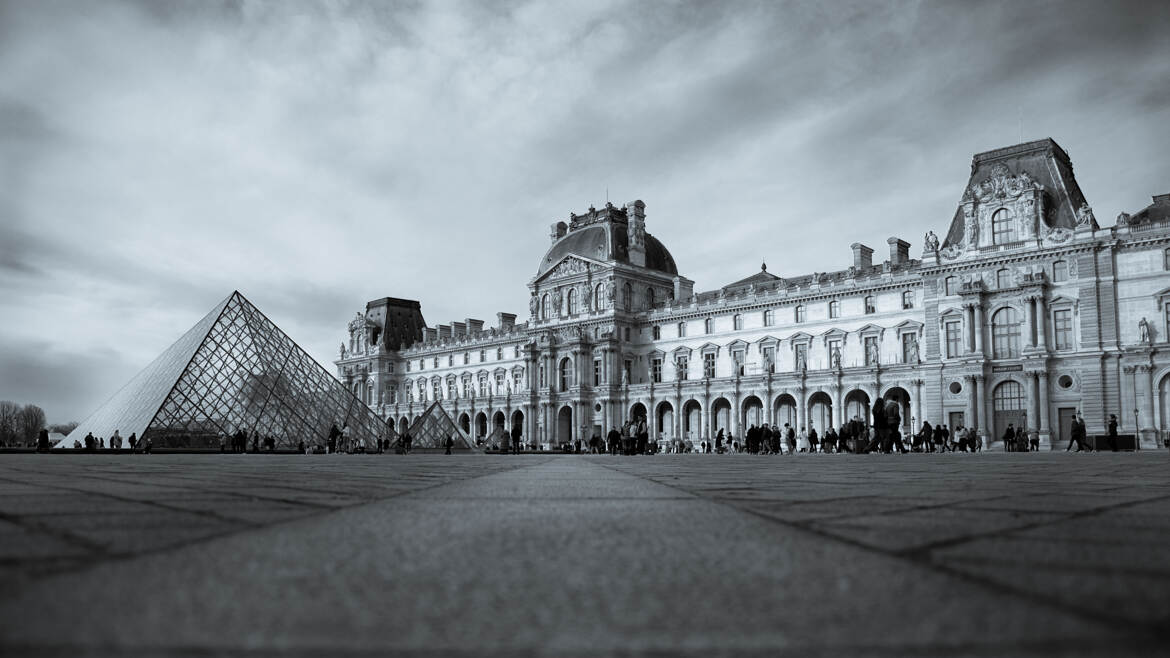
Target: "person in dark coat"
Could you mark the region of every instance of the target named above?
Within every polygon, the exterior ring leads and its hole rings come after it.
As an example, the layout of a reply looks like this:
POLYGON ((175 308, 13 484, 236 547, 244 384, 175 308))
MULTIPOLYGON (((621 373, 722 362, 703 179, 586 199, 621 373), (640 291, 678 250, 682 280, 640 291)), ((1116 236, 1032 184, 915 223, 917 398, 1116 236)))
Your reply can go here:
POLYGON ((37 447, 37 452, 46 453, 50 451, 49 438, 49 434, 47 429, 43 428, 38 432, 37 447))
POLYGON ((868 454, 877 449, 883 449, 882 443, 884 438, 887 425, 886 421, 884 400, 880 398, 874 403, 872 410, 873 419, 872 423, 873 431, 873 436, 862 452, 868 454))
POLYGON ((807 436, 809 444, 809 449, 811 453, 815 453, 818 451, 819 437, 815 427, 810 427, 807 436))
POLYGON ((1080 418, 1079 413, 1074 413, 1071 424, 1070 431, 1070 438, 1068 446, 1066 448, 1066 452, 1070 450, 1074 444, 1077 446, 1077 452, 1084 450, 1088 451, 1090 448, 1085 444, 1086 432, 1083 422, 1080 418))
POLYGON ((1010 423, 1009 424, 1002 437, 1004 451, 1016 451, 1016 440, 1014 424, 1010 423))
POLYGON ((885 417, 887 428, 887 432, 885 444, 887 453, 894 449, 900 453, 906 453, 907 449, 903 443, 900 430, 901 425, 900 404, 894 400, 886 400, 885 405, 885 417))
POLYGON ((1118 452, 1118 439, 1117 428, 1118 424, 1116 415, 1111 414, 1108 424, 1107 441, 1111 451, 1118 452))
POLYGON ((611 429, 607 435, 608 450, 610 455, 616 455, 621 441, 621 435, 616 426, 612 426, 611 429))
POLYGON ((512 454, 521 454, 521 429, 519 424, 514 424, 510 433, 511 445, 512 454))

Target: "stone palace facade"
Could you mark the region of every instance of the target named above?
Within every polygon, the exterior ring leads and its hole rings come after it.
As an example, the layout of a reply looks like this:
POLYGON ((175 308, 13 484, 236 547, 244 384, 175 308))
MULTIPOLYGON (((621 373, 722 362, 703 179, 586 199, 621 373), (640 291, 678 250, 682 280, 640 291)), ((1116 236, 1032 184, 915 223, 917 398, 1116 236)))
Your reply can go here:
POLYGON ((992 445, 1009 424, 1038 428, 1044 447, 1064 448, 1073 411, 1080 410, 1091 434, 1103 434, 1110 414, 1117 414, 1121 434, 1139 435, 1141 448, 1157 448, 1170 425, 1170 195, 1160 194, 1139 213, 1121 213, 1112 227, 1102 228, 1076 182, 1070 158, 1056 142, 1045 139, 978 154, 948 230, 941 239, 930 231, 918 258, 911 258, 910 243, 891 236, 888 259, 875 263, 870 246, 852 244, 852 264, 844 269, 784 278, 762 270, 717 290, 696 293, 664 245, 647 231, 643 201, 589 210, 552 225, 550 246, 531 281, 528 320, 500 312, 493 328, 476 319, 426 326, 419 302, 388 297, 369 302, 351 321, 336 364, 341 381, 402 431, 437 400, 471 436, 491 443, 516 424, 526 443, 553 447, 598 434, 632 416, 646 415, 652 438, 700 442, 722 429, 740 438, 749 425, 767 422, 824 429, 866 414, 876 396, 893 396, 903 405, 904 432, 922 423, 973 426, 992 445))

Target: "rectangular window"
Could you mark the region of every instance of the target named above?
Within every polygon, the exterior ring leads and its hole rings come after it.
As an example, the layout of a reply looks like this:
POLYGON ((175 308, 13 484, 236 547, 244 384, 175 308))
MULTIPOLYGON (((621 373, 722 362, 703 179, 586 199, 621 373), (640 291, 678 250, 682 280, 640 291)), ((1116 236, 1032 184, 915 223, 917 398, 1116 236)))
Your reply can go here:
POLYGON ((631 328, 628 327, 624 328, 624 340, 629 343, 631 336, 630 329, 631 328))
POLYGON ((594 359, 594 373, 593 382, 594 386, 600 386, 602 378, 602 359, 594 359))
POLYGON ((677 379, 683 381, 688 380, 689 376, 689 361, 688 357, 683 356, 676 359, 677 379))
POLYGON ((704 354, 704 378, 714 378, 716 375, 716 355, 713 353, 704 354))
POLYGON ((957 280, 955 276, 951 276, 945 278, 945 295, 956 295, 956 290, 957 280))
POLYGON ((521 351, 520 346, 515 346, 514 349, 514 358, 520 358, 521 354, 521 351))
POLYGON ((481 396, 488 396, 488 380, 486 375, 484 375, 479 378, 478 383, 478 394, 481 396))
POLYGON ((765 310, 763 320, 765 326, 773 326, 775 323, 775 315, 773 310, 765 310))
POLYGON ((457 397, 456 380, 450 379, 448 382, 448 399, 454 399, 457 397))
POLYGON ((453 366, 454 360, 454 359, 453 355, 448 355, 448 367, 449 367, 453 366))
POLYGON ((395 363, 391 362, 388 365, 387 371, 390 373, 394 373, 395 371, 395 363))
POLYGON ((505 389, 505 372, 499 372, 494 375, 495 377, 496 393, 499 394, 503 393, 505 389))
POLYGON ((733 352, 733 361, 734 361, 737 373, 741 376, 745 375, 745 356, 744 351, 733 352))
POLYGON ((1068 269, 1067 262, 1062 260, 1063 261, 1056 261, 1053 265, 1053 282, 1057 283, 1067 281, 1068 277, 1068 269))
POLYGON ((433 368, 438 368, 439 366, 439 359, 437 356, 433 358, 433 368))
POLYGON ((1061 309, 1053 311, 1053 328, 1056 350, 1068 350, 1072 349, 1072 321, 1070 309, 1061 309))
POLYGON ((762 351, 766 372, 771 373, 775 372, 775 347, 764 347, 762 351))
POLYGON ((412 368, 412 362, 408 360, 405 363, 406 368, 406 372, 410 372, 412 368))
POLYGON ((463 364, 466 365, 470 363, 470 355, 467 351, 463 355, 463 364))
POLYGON ((877 365, 880 358, 878 350, 877 336, 869 336, 864 338, 865 358, 865 365, 870 366, 877 365))
POLYGON ((626 380, 627 382, 632 383, 634 382, 632 375, 632 360, 624 360, 624 369, 626 380))
POLYGON ((679 322, 677 326, 678 337, 686 337, 687 333, 686 332, 686 322, 679 322))
POLYGON ((513 372, 513 392, 520 392, 523 388, 523 371, 518 369, 513 372))
POLYGON ((501 347, 496 349, 496 357, 497 361, 503 360, 503 348, 501 347))
POLYGON ((962 335, 960 321, 949 321, 944 324, 945 332, 945 336, 946 354, 947 358, 956 358, 961 355, 962 335))
POLYGON ((485 362, 486 358, 486 350, 480 350, 479 355, 479 362, 485 362))
POLYGON ((651 369, 652 381, 655 383, 662 383, 662 358, 653 358, 651 362, 651 369))
POLYGON ((654 340, 661 340, 661 326, 655 325, 652 329, 652 335, 654 340))
POLYGON ((432 400, 440 400, 442 396, 442 385, 441 380, 435 380, 432 384, 432 400))
POLYGON ((389 404, 397 404, 398 400, 397 392, 398 394, 397 385, 391 385, 389 389, 389 404))

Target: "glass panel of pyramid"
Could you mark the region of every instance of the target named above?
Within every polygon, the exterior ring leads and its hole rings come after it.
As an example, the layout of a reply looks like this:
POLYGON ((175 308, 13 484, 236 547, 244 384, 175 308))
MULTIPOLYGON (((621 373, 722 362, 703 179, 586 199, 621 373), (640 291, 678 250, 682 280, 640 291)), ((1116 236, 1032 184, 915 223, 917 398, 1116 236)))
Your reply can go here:
POLYGON ((69 443, 90 433, 108 438, 117 428, 124 438, 134 431, 141 438, 149 437, 155 447, 182 448, 218 448, 220 435, 229 436, 240 430, 274 440, 277 448, 295 448, 302 440, 307 446, 325 445, 331 426, 346 427, 347 436, 375 445, 378 439, 396 438, 390 427, 238 292, 233 293, 69 436, 69 443))
POLYGON ((451 437, 454 441, 453 450, 475 450, 473 441, 463 432, 446 412, 440 402, 436 401, 419 417, 413 422, 408 431, 412 439, 411 444, 411 449, 444 449, 447 437, 451 437))

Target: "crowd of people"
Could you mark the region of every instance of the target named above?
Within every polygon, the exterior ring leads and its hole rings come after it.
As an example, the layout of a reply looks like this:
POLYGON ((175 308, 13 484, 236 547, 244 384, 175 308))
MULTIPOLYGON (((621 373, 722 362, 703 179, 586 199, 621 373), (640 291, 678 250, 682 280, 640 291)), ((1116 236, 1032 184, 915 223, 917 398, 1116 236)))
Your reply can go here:
MULTIPOLYGON (((815 427, 795 427, 788 423, 773 426, 767 423, 750 425, 741 439, 720 428, 713 439, 696 443, 679 439, 650 442, 645 416, 628 420, 619 427, 613 426, 604 439, 595 434, 584 448, 578 440, 575 451, 601 454, 624 455, 666 453, 711 453, 788 454, 811 453, 890 453, 979 452, 987 448, 975 429, 961 425, 933 424, 924 420, 917 432, 903 438, 900 404, 895 400, 878 399, 872 407, 870 423, 858 416, 836 429, 829 425, 822 436, 815 427)), ((1010 422, 1001 437, 1003 451, 1024 452, 1040 450, 1040 435, 1036 428, 1017 427, 1010 422)), ((1068 450, 1091 451, 1095 448, 1088 439, 1084 418, 1078 412, 1073 416, 1068 450)), ((1106 439, 1111 450, 1118 450, 1117 419, 1111 414, 1106 439)))

